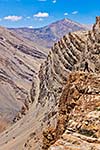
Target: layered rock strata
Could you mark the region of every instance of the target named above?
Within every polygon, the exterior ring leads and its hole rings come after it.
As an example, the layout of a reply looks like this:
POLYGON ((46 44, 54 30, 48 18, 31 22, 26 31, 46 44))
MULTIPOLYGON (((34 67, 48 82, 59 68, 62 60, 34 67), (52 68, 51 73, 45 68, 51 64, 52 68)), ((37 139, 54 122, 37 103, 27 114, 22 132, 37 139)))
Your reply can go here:
POLYGON ((66 84, 65 89, 64 89, 59 102, 59 108, 57 120, 57 125, 55 129, 50 127, 43 132, 44 138, 43 143, 44 141, 44 145, 43 149, 46 149, 56 141, 57 141, 54 145, 50 147, 50 150, 63 149, 61 150, 66 149, 70 150, 71 149, 75 150, 76 146, 76 149, 85 150, 85 148, 90 149, 95 148, 95 150, 96 150, 100 149, 100 126, 99 128, 100 120, 100 109, 100 75, 93 74, 89 73, 78 72, 74 72, 69 75, 68 81, 66 84))
POLYGON ((10 31, 5 28, 1 27, 0 28, 0 124, 2 127, 5 121, 6 126, 8 124, 12 124, 14 120, 14 122, 16 122, 21 116, 22 119, 22 116, 28 109, 32 102, 30 98, 29 93, 32 83, 32 81, 34 77, 37 73, 39 69, 41 63, 46 57, 46 55, 40 50, 38 46, 37 46, 33 43, 24 39, 10 31), (19 114, 20 117, 17 115, 19 114))

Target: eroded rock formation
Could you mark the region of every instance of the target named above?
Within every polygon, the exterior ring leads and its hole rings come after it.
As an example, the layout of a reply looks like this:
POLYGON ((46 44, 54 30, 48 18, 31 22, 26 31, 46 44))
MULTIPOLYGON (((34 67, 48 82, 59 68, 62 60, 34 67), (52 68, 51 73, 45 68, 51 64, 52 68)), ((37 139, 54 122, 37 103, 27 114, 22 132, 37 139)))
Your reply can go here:
POLYGON ((87 149, 89 149, 93 147, 95 147, 95 149, 99 149, 100 147, 100 138, 99 140, 100 134, 100 126, 99 128, 100 121, 99 117, 100 117, 100 90, 100 76, 95 74, 79 72, 74 72, 69 75, 68 81, 66 84, 65 89, 64 89, 59 102, 59 108, 57 120, 57 125, 55 129, 48 128, 48 129, 44 131, 44 141, 43 139, 44 145, 44 149, 48 149, 49 146, 53 143, 58 140, 57 144, 56 144, 49 149, 54 149, 56 150, 58 146, 58 149, 60 150, 60 147, 62 150, 65 149, 75 149, 76 146, 78 150, 79 149, 82 149, 82 150, 85 149, 85 143, 86 141, 87 145, 87 149), (61 141, 61 146, 59 139, 62 138, 61 141), (64 135, 65 139, 62 139, 64 135), (75 142, 75 143, 72 142, 76 141, 75 142), (68 135, 68 140, 67 138, 68 135), (91 144, 88 143, 90 142, 91 144), (82 146, 84 147, 83 149, 82 146))

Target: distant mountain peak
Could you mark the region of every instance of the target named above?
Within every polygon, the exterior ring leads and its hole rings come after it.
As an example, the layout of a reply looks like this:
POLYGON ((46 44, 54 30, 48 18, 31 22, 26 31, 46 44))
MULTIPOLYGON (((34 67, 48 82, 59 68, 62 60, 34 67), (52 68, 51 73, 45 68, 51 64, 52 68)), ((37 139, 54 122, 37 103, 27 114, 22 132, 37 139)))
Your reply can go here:
POLYGON ((68 22, 66 21, 75 22, 73 21, 72 20, 68 18, 63 18, 65 19, 61 19, 63 20, 61 21, 68 22))
POLYGON ((60 20, 59 20, 53 23, 61 22, 68 23, 68 22, 73 23, 77 24, 75 23, 82 25, 82 24, 76 21, 72 20, 68 18, 64 18, 60 20))
POLYGON ((49 25, 51 25, 61 23, 66 23, 67 25, 68 22, 73 23, 77 23, 68 18, 64 18, 60 20, 58 20, 56 21, 49 25))
POLYGON ((86 26, 79 23, 73 21, 68 18, 64 18, 64 19, 56 21, 57 22, 51 23, 51 24, 44 27, 33 29, 26 28, 22 28, 12 29, 13 30, 18 34, 19 34, 23 37, 28 39, 31 40, 31 41, 44 46, 46 48, 51 48, 54 42, 58 41, 58 40, 66 34, 68 34, 70 32, 78 31, 83 30, 81 31, 89 29, 86 26))

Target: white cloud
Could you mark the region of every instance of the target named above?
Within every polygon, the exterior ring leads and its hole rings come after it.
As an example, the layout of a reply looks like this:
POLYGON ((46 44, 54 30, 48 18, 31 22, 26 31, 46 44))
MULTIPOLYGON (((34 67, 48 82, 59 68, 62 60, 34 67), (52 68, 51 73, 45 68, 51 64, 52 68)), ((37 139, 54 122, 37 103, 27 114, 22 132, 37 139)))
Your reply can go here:
POLYGON ((55 3, 58 1, 54 0, 51 2, 55 3))
POLYGON ((67 16, 69 14, 66 12, 65 11, 64 16, 67 16))
POLYGON ((1 17, 0 20, 1 21, 2 21, 1 17))
POLYGON ((49 17, 49 14, 46 12, 38 12, 38 13, 34 15, 34 17, 41 18, 49 17))
POLYGON ((29 26, 28 28, 32 29, 33 27, 34 26, 29 26))
POLYGON ((22 16, 16 16, 12 15, 14 16, 6 16, 5 15, 4 20, 17 21, 21 20, 22 18, 22 16))
POLYGON ((73 15, 78 14, 78 11, 73 11, 72 13, 73 15))

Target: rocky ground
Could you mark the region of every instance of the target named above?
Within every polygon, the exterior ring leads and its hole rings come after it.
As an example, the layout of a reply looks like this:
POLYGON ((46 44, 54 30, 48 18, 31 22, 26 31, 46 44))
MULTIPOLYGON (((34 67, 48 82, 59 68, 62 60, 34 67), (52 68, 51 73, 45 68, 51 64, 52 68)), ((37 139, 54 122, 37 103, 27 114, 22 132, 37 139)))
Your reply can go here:
POLYGON ((43 134, 44 134, 44 149, 46 149, 56 141, 57 141, 54 145, 49 148, 51 150, 66 150, 64 149, 73 150, 83 150, 87 149, 88 150, 92 149, 99 150, 100 148, 100 76, 96 75, 97 74, 92 74, 80 72, 74 72, 69 75, 69 78, 64 90, 61 96, 59 104, 59 110, 57 120, 57 124, 55 129, 48 128, 43 134))

